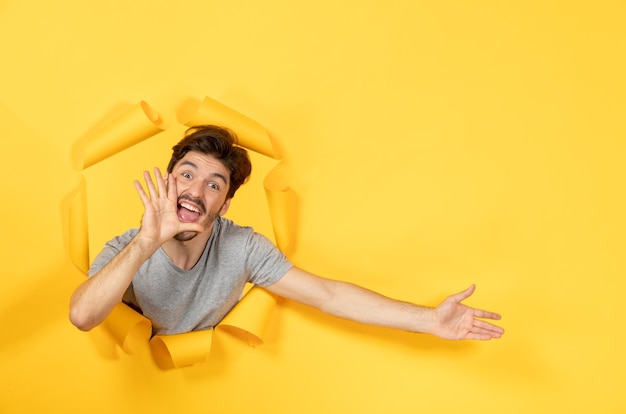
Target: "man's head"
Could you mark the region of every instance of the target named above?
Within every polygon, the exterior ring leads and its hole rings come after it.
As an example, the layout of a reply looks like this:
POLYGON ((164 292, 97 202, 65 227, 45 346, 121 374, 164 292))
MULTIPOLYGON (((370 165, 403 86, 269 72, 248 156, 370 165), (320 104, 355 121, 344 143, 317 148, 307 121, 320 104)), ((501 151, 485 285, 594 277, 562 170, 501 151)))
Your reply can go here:
POLYGON ((193 151, 212 156, 223 164, 230 173, 230 180, 228 192, 226 198, 228 199, 232 198, 239 187, 246 182, 250 175, 251 171, 251 163, 246 150, 237 146, 237 138, 235 133, 226 128, 210 125, 203 125, 199 126, 194 126, 188 129, 184 137, 178 144, 173 147, 173 152, 167 169, 168 173, 172 172, 175 166, 188 152, 193 151))

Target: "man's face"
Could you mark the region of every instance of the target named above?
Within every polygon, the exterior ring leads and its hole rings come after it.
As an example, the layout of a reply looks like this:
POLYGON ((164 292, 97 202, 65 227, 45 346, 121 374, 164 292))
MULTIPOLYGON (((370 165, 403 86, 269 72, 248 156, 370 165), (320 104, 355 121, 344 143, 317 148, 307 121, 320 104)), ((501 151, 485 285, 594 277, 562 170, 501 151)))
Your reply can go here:
MULTIPOLYGON (((171 174, 175 177, 178 198, 177 207, 178 218, 182 222, 196 222, 201 224, 208 230, 217 216, 225 214, 231 201, 226 199, 230 183, 230 172, 221 162, 212 156, 193 151, 190 151, 175 165, 171 174)), ((185 232, 175 236, 175 240, 184 241, 190 240, 198 234, 194 232, 185 232)))

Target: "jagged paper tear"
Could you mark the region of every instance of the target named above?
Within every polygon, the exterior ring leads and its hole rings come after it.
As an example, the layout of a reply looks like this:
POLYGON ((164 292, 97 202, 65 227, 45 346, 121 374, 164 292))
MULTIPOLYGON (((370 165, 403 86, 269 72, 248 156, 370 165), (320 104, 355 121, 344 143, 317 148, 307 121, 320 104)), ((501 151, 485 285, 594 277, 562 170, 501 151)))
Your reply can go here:
MULTIPOLYGON (((206 361, 209 356, 213 336, 223 329, 245 339, 249 345, 261 345, 264 341, 264 334, 276 303, 276 298, 264 289, 253 287, 245 291, 240 301, 213 330, 199 331, 173 335, 151 337, 152 325, 148 319, 123 303, 118 304, 102 324, 127 354, 132 354, 139 345, 149 342, 155 362, 162 368, 182 367, 206 361)), ((140 102, 97 133, 90 135, 84 144, 83 159, 78 161, 83 170, 136 144, 162 131, 158 125, 159 117, 146 102, 140 102)), ((266 130, 253 120, 212 99, 207 97, 184 122, 188 126, 203 124, 214 124, 226 127, 234 131, 240 139, 239 144, 243 147, 278 160, 279 155, 266 130)), ((276 244, 287 255, 293 246, 295 222, 295 198, 292 190, 284 184, 284 180, 275 167, 267 176, 264 182, 276 244)), ((85 180, 83 176, 68 206, 69 219, 67 233, 69 255, 73 263, 86 275, 89 265, 89 248, 87 222, 87 201, 85 180)))
POLYGON ((145 102, 142 101, 133 106, 108 125, 97 132, 88 136, 84 148, 83 161, 82 165, 83 169, 87 168, 140 142, 157 134, 163 130, 159 125, 160 119, 157 113, 145 102))
POLYGON ((280 159, 279 153, 267 131, 259 124, 253 120, 219 102, 208 97, 206 97, 195 109, 192 113, 179 114, 179 122, 189 126, 205 124, 210 124, 225 127, 235 131, 239 139, 239 144, 243 147, 275 159, 280 159))

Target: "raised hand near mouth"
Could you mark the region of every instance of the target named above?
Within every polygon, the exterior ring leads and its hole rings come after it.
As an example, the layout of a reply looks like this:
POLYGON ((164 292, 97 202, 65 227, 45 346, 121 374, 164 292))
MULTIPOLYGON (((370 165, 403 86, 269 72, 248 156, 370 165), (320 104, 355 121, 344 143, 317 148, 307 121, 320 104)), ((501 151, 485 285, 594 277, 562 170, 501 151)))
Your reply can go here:
POLYGON ((201 232, 206 229, 199 223, 186 223, 181 221, 178 217, 178 209, 176 181, 172 175, 167 173, 163 176, 158 168, 154 168, 156 187, 148 171, 144 171, 144 178, 148 192, 148 195, 137 179, 134 184, 144 206, 144 213, 141 222, 141 228, 138 236, 142 237, 155 243, 159 246, 176 235, 183 232, 201 232))

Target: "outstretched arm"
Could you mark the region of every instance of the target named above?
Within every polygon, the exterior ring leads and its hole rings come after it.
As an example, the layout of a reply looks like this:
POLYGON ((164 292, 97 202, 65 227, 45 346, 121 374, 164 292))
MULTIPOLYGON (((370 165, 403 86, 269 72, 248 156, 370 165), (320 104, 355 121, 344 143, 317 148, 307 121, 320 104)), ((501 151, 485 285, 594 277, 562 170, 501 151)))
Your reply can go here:
POLYGON ((353 284, 322 278, 295 267, 277 282, 267 288, 272 293, 315 307, 328 314, 362 323, 410 331, 427 333, 446 339, 467 339, 486 340, 499 337, 504 333, 503 329, 482 319, 501 319, 498 314, 469 307, 460 303, 474 292, 474 285, 464 291, 448 297, 437 308, 430 308, 392 299, 353 284))
POLYGON ((82 283, 74 292, 70 301, 70 321, 81 330, 89 330, 100 324, 120 301, 138 269, 163 243, 183 231, 203 231, 204 229, 200 224, 190 223, 181 223, 177 216, 177 199, 176 184, 174 178, 170 175, 162 177, 159 169, 155 168, 156 187, 147 171, 143 174, 148 192, 147 195, 140 183, 135 180, 135 186, 144 206, 144 211, 139 232, 114 258, 95 275, 82 283), (167 186, 164 179, 168 180, 167 186))

